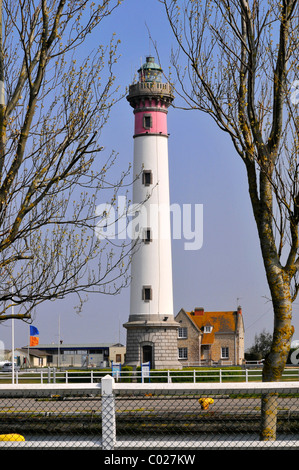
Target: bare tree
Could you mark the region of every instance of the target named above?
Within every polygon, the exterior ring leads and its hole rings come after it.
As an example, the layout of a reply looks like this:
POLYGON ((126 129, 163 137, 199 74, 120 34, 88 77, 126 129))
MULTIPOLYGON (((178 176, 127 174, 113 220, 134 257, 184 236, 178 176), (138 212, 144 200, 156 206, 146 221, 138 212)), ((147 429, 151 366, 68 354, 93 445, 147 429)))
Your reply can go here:
MULTIPOLYGON (((299 211, 298 164, 299 127, 297 90, 299 41, 298 32, 298 0, 285 0, 281 2, 256 0, 223 0, 210 1, 190 0, 186 1, 160 0, 164 7, 178 47, 172 54, 172 62, 176 71, 176 91, 184 100, 183 108, 196 109, 208 114, 224 132, 229 135, 235 149, 246 167, 250 199, 259 237, 262 256, 274 310, 274 329, 271 350, 266 359, 263 370, 263 381, 279 381, 285 365, 293 333, 292 318, 292 303, 298 294, 298 233, 299 211)), ((273 439, 275 434, 274 427, 268 431, 267 422, 263 427, 265 439, 273 439)))
POLYGON ((0 27, 0 267, 1 278, 0 299, 1 303, 0 320, 10 318, 12 302, 19 307, 14 311, 18 317, 29 321, 33 310, 39 303, 77 293, 80 301, 82 292, 94 291, 114 294, 126 283, 130 249, 123 242, 118 246, 95 236, 96 206, 109 198, 112 205, 129 169, 110 181, 109 173, 117 156, 112 153, 105 156, 101 145, 101 131, 109 116, 109 112, 117 97, 113 69, 117 59, 117 42, 112 35, 111 42, 105 45, 95 44, 95 50, 86 50, 86 42, 91 33, 97 31, 103 21, 121 2, 117 0, 102 0, 94 3, 86 0, 1 0, 0 5, 1 16, 0 27))

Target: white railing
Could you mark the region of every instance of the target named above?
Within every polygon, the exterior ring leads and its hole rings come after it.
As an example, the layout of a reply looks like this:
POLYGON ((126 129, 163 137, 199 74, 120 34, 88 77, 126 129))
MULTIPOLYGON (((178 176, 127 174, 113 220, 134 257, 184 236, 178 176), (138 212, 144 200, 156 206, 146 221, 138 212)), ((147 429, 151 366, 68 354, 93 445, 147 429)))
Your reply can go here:
MULTIPOLYGON (((9 373, 0 372, 0 383, 14 383, 18 384, 27 383, 39 383, 43 384, 60 383, 91 383, 91 384, 100 382, 107 373, 112 375, 117 382, 123 381, 128 382, 132 381, 137 382, 164 382, 168 383, 185 382, 199 383, 200 382, 214 382, 219 383, 226 382, 241 382, 262 381, 262 367, 258 368, 234 369, 225 368, 182 370, 166 370, 168 371, 151 370, 148 376, 143 375, 142 371, 117 371, 113 372, 105 370, 91 370, 77 371, 60 370, 53 368, 25 371, 15 371, 14 377, 9 373)), ((295 381, 299 380, 299 368, 286 368, 283 373, 282 377, 282 381, 295 381)))

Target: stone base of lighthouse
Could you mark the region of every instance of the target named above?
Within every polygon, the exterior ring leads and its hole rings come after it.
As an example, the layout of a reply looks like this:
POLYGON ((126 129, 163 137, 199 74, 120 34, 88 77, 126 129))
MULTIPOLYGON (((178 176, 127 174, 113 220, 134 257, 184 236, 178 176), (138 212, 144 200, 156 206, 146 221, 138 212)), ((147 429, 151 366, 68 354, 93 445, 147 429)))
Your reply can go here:
POLYGON ((142 363, 151 362, 151 369, 181 369, 182 367, 178 359, 178 324, 174 321, 161 322, 147 321, 137 321, 129 322, 123 325, 127 330, 126 357, 125 364, 134 368, 140 366, 142 363))

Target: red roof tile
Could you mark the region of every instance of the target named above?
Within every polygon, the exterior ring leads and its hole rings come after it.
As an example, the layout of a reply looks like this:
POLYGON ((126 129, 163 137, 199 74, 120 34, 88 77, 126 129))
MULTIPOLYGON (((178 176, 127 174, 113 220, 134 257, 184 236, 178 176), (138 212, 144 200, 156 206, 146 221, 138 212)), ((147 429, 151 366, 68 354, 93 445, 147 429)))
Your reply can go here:
POLYGON ((212 333, 205 333, 205 335, 209 335, 214 334, 217 332, 235 332, 236 326, 236 312, 232 311, 216 312, 212 312, 196 311, 192 312, 186 312, 186 313, 192 321, 199 329, 203 329, 204 326, 213 325, 212 333))

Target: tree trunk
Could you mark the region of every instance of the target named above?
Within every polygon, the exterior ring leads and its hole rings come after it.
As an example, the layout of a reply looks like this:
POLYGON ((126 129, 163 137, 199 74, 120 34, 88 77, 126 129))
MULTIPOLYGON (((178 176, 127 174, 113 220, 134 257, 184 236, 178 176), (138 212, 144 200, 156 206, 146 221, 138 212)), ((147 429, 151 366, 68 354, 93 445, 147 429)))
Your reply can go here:
MULTIPOLYGON (((288 281, 282 273, 274 279, 274 276, 268 276, 270 288, 271 288, 274 311, 274 325, 272 345, 269 353, 265 359, 263 370, 263 382, 278 382, 281 378, 287 359, 290 348, 291 341, 294 329, 291 324, 292 318, 292 305, 290 291, 288 281)), ((261 421, 260 440, 276 440, 277 416, 277 399, 278 395, 275 393, 268 393, 262 396, 261 409, 261 421)))
MULTIPOLYGON (((268 382, 274 382, 280 380, 287 360, 294 328, 291 323, 292 321, 292 305, 289 293, 288 293, 286 298, 280 300, 278 305, 273 301, 274 309, 274 325, 272 345, 269 353, 265 360, 263 371, 263 381, 268 382)), ((288 290, 288 286, 286 286, 284 290, 288 290)))
POLYGON ((261 411, 261 423, 260 440, 267 441, 276 440, 277 416, 277 393, 268 393, 262 396, 261 411))

